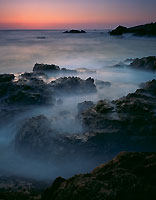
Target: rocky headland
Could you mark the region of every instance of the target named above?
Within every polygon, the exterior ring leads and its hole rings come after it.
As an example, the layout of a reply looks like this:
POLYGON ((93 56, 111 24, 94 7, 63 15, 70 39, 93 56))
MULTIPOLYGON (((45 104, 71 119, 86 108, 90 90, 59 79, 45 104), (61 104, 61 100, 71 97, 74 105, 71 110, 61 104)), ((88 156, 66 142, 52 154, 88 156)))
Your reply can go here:
POLYGON ((136 36, 156 36, 156 22, 154 23, 147 24, 143 25, 140 25, 133 27, 128 28, 123 26, 119 26, 115 29, 109 32, 111 36, 112 35, 122 35, 127 33, 131 33, 136 36))

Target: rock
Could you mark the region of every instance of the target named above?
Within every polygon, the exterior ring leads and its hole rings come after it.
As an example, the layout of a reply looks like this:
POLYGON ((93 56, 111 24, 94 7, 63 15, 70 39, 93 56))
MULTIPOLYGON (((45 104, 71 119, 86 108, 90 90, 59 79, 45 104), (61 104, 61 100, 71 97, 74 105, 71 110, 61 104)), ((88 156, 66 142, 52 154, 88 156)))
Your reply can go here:
POLYGON ((77 107, 78 109, 78 114, 81 114, 88 109, 94 106, 94 103, 91 101, 85 101, 81 103, 78 103, 77 107))
POLYGON ((86 31, 82 30, 69 30, 71 31, 66 31, 62 33, 69 33, 74 34, 77 33, 75 34, 80 33, 86 33, 86 31))
POLYGON ((122 34, 127 32, 127 28, 123 26, 119 26, 114 30, 110 31, 110 35, 122 35, 122 34))
POLYGON ((56 65, 52 64, 51 65, 47 64, 40 64, 36 63, 34 66, 33 71, 44 72, 56 72, 60 71, 60 67, 56 65))
POLYGON ((37 39, 46 39, 46 37, 44 36, 38 36, 37 39))
POLYGON ((92 93, 97 92, 96 87, 94 83, 94 79, 90 78, 83 80, 78 77, 62 77, 64 78, 59 78, 54 81, 53 80, 50 84, 53 89, 56 93, 56 94, 61 95, 68 94, 66 95, 73 94, 77 94, 92 93))
POLYGON ((112 102, 102 101, 98 102, 93 108, 89 109, 82 113, 82 119, 84 126, 88 130, 95 131, 100 130, 105 133, 109 130, 111 130, 124 135, 135 135, 139 136, 140 135, 149 136, 156 135, 156 122, 155 118, 156 112, 155 113, 156 107, 156 94, 155 90, 156 86, 156 80, 152 80, 154 81, 147 82, 142 89, 138 89, 135 93, 129 94, 127 96, 112 102))
POLYGON ((52 139, 56 133, 52 130, 50 121, 43 115, 41 115, 39 116, 30 118, 23 122, 20 126, 15 138, 15 147, 17 151, 21 152, 28 153, 28 152, 33 154, 33 153, 37 154, 38 153, 45 152, 50 145, 51 145, 52 139))
POLYGON ((128 28, 121 26, 119 26, 115 29, 109 32, 111 36, 112 35, 121 35, 125 33, 131 33, 136 36, 156 36, 156 22, 154 23, 153 23, 141 25, 136 26, 128 28))
POLYGON ((48 79, 48 77, 45 73, 41 72, 26 72, 22 74, 19 76, 19 80, 20 78, 23 79, 30 79, 37 78, 42 80, 43 78, 48 79))
POLYGON ((117 199, 123 200, 127 199, 128 200, 134 199, 135 200, 141 199, 144 200, 148 199, 152 200, 156 200, 156 186, 155 182, 156 180, 156 153, 140 153, 122 152, 116 157, 111 161, 96 168, 90 173, 86 174, 81 174, 73 176, 72 178, 66 179, 59 177, 53 182, 52 186, 45 190, 42 196, 42 200, 63 200, 61 199, 68 200, 74 199, 79 200, 99 200, 106 199, 119 200, 117 199))
POLYGON ((8 82, 13 81, 15 77, 14 74, 0 74, 0 83, 8 82))
POLYGON ((40 199, 41 197, 41 193, 48 187, 49 183, 50 182, 44 181, 38 181, 31 179, 21 177, 11 176, 0 176, 0 199, 7 200, 33 200, 40 199))
POLYGON ((53 104, 55 103, 55 99, 53 94, 48 84, 47 84, 41 79, 37 77, 42 74, 32 73, 26 73, 21 75, 20 75, 18 80, 13 82, 12 81, 6 82, 6 79, 1 79, 0 86, 0 102, 6 106, 9 105, 35 105, 48 104, 52 103, 53 104), (4 82, 1 81, 4 80, 4 82))
POLYGON ((156 69, 156 56, 150 56, 148 57, 144 57, 140 59, 138 58, 134 59, 132 63, 131 62, 130 67, 137 69, 148 70, 155 71, 156 69))

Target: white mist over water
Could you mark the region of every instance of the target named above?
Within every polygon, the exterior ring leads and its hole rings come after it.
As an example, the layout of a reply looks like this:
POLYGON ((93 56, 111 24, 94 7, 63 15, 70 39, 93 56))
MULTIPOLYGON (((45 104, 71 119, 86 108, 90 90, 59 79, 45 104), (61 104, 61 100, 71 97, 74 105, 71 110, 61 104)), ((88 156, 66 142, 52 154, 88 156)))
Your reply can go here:
POLYGON ((101 99, 107 99, 111 100, 116 99, 135 91, 139 86, 139 84, 156 78, 156 74, 151 72, 138 71, 133 69, 108 67, 128 58, 133 58, 154 55, 156 54, 156 38, 150 38, 134 37, 129 35, 123 36, 111 36, 105 31, 90 31, 86 34, 63 34, 62 31, 0 31, 0 73, 11 73, 31 71, 35 63, 41 63, 54 64, 71 69, 80 68, 86 68, 96 70, 96 73, 84 73, 76 75, 83 79, 91 77, 97 80, 109 81, 112 86, 101 89, 100 88, 96 94, 77 96, 68 96, 63 98, 64 103, 61 105, 53 107, 42 107, 38 109, 32 109, 32 111, 25 114, 6 126, 2 128, 0 126, 0 173, 5 170, 8 174, 23 175, 29 177, 42 178, 40 179, 51 178, 62 175, 66 176, 81 172, 87 171, 96 166, 94 160, 87 160, 86 155, 80 155, 81 159, 77 162, 73 163, 71 157, 68 162, 64 163, 60 166, 53 164, 44 163, 36 160, 32 160, 28 158, 24 158, 16 154, 10 145, 16 133, 16 125, 24 119, 43 114, 53 120, 53 126, 61 132, 76 133, 82 132, 82 127, 74 118, 77 114, 77 103, 89 100, 96 102, 101 99), (68 112, 65 118, 61 115, 64 111, 68 112), (47 37, 45 39, 36 39, 41 36, 47 37))

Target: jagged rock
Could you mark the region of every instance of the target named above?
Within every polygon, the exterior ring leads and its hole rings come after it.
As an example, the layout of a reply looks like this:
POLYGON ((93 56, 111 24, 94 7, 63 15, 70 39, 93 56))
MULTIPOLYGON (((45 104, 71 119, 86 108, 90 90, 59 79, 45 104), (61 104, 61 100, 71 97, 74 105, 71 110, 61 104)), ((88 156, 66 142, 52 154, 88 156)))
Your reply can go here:
POLYGON ((34 66, 33 71, 44 72, 56 72, 60 71, 60 67, 56 65, 52 64, 51 65, 47 64, 40 64, 36 63, 34 66))
POLYGON ((78 77, 65 77, 57 79, 56 80, 51 82, 50 84, 53 89, 56 93, 60 95, 68 94, 76 94, 91 93, 96 92, 96 87, 94 83, 94 79, 90 78, 83 80, 78 77))
POLYGON ((82 113, 82 120, 85 127, 89 130, 102 130, 107 134, 107 130, 113 130, 124 135, 143 135, 150 136, 156 134, 156 111, 155 113, 156 107, 155 105, 156 101, 156 94, 155 90, 156 86, 156 80, 152 80, 154 81, 147 82, 142 89, 138 89, 135 93, 129 94, 125 97, 122 98, 115 101, 109 102, 102 101, 98 102, 98 104, 82 113))
POLYGON ((107 199, 116 200, 129 200, 133 199, 136 200, 140 199, 145 200, 147 199, 154 200, 156 199, 156 183, 155 185, 156 177, 156 153, 128 153, 125 152, 121 153, 111 161, 96 168, 90 173, 86 174, 82 174, 73 176, 72 178, 66 179, 59 177, 53 182, 52 186, 45 190, 42 196, 42 200, 73 200, 71 199, 80 200, 103 200, 107 199))
POLYGON ((82 30, 69 30, 71 31, 66 31, 62 33, 72 33, 70 34, 79 33, 86 33, 86 31, 82 30))
POLYGON ((140 59, 138 58, 134 59, 133 61, 130 65, 130 67, 137 69, 148 70, 155 71, 156 69, 156 56, 150 56, 148 57, 144 57, 140 59))
POLYGON ((43 76, 43 74, 33 73, 27 73, 20 75, 18 80, 14 82, 9 79, 11 81, 7 82, 6 83, 6 79, 1 79, 0 86, 0 102, 5 105, 32 105, 47 104, 51 103, 54 104, 55 100, 54 96, 49 87, 43 80, 38 77, 39 75, 43 76), (3 82, 1 81, 4 80, 3 82))

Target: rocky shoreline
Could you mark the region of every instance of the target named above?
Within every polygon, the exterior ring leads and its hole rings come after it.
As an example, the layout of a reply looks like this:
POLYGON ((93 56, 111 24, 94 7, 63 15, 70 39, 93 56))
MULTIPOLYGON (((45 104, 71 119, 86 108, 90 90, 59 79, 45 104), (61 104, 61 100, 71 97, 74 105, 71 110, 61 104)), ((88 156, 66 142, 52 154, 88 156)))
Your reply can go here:
MULTIPOLYGON (((156 154, 151 152, 156 152, 156 79, 141 84, 140 88, 124 97, 111 101, 104 99, 97 102, 89 101, 79 102, 77 105, 77 114, 73 116, 70 111, 65 110, 60 112, 58 119, 50 115, 40 114, 28 117, 18 121, 18 127, 14 138, 10 144, 17 153, 21 156, 39 160, 50 163, 56 163, 62 165, 72 158, 73 162, 78 163, 80 156, 84 156, 84 165, 89 161, 94 158, 95 164, 98 165, 106 161, 123 151, 133 152, 135 153, 121 153, 114 159, 108 163, 96 168, 92 173, 77 175, 69 179, 57 178, 54 182, 51 187, 44 191, 46 184, 42 183, 38 185, 32 181, 26 180, 15 177, 0 177, 0 199, 8 200, 23 199, 29 200, 38 199, 48 200, 83 199, 91 199, 95 200, 102 199, 118 200, 127 199, 145 199, 149 198, 152 200, 156 198, 155 172, 156 154), (63 131, 53 124, 58 120, 66 121, 68 117, 72 118, 71 122, 74 124, 79 123, 83 129, 79 132, 70 134, 67 130, 63 131), (147 153, 138 153, 140 152, 149 152, 147 153)), ((49 106, 52 108, 56 106, 60 107, 64 102, 64 96, 79 96, 88 94, 96 94, 99 88, 110 87, 112 83, 96 80, 90 77, 86 79, 82 79, 77 76, 70 76, 81 73, 76 70, 71 70, 54 65, 36 64, 31 72, 18 75, 12 74, 0 74, 0 123, 3 127, 16 116, 20 117, 24 113, 29 113, 32 109, 44 106, 49 106), (55 76, 54 80, 49 79, 49 74, 55 76)), ((135 69, 147 70, 154 71, 156 66, 156 56, 152 56, 139 59, 133 59, 128 66, 135 69)))

